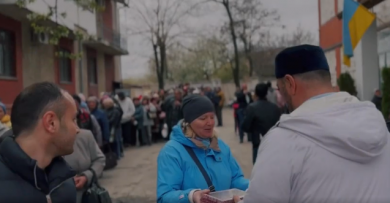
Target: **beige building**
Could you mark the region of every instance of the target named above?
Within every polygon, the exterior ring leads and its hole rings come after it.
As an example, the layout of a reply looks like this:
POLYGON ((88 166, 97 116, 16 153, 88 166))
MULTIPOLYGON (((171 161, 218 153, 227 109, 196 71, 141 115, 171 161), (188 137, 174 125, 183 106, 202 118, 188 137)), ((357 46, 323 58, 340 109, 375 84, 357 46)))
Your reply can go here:
MULTIPOLYGON (((31 23, 26 16, 31 13, 47 13, 50 7, 54 7, 56 1, 46 0, 37 0, 23 8, 16 5, 17 0, 0 0, 0 98, 3 103, 11 105, 15 97, 23 88, 36 82, 45 81, 54 82, 73 94, 81 92, 87 95, 96 95, 104 91, 112 91, 114 82, 121 82, 121 71, 120 56, 129 54, 126 39, 119 32, 119 25, 118 8, 125 6, 124 2, 119 0, 97 0, 99 4, 105 7, 104 11, 98 12, 86 9, 72 1, 58 1, 57 9, 59 13, 65 12, 67 17, 57 16, 57 23, 66 27, 71 31, 81 31, 87 36, 94 36, 87 40, 79 42, 71 35, 67 38, 62 38, 57 46, 49 45, 50 35, 45 33, 38 35, 34 33, 31 27, 31 23), (82 56, 73 60, 66 57, 56 57, 55 54, 59 52, 78 53, 82 52, 82 56)), ((54 20, 46 23, 55 26, 54 20)))

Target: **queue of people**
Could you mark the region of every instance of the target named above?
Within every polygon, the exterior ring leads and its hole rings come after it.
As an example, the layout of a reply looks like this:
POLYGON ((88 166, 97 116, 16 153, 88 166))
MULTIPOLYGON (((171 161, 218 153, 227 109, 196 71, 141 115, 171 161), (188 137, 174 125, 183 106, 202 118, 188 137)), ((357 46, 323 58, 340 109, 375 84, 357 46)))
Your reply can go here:
MULTIPOLYGON (((85 203, 92 193, 102 199, 110 198, 105 189, 95 183, 112 159, 118 160, 124 156, 124 149, 135 145, 146 146, 164 138, 169 140, 161 150, 157 160, 157 203, 200 203, 203 196, 213 192, 236 188, 246 192, 243 197, 234 196, 234 203, 310 203, 314 202, 331 203, 335 202, 372 203, 390 202, 390 151, 389 132, 384 118, 372 102, 361 101, 346 92, 337 91, 332 87, 329 66, 323 51, 319 46, 302 45, 284 49, 275 59, 278 90, 270 89, 270 84, 257 84, 253 98, 245 85, 237 91, 236 114, 240 133, 239 140, 243 143, 245 131, 252 144, 255 163, 250 180, 245 178, 242 171, 229 146, 219 138, 215 128, 218 118, 218 109, 224 95, 207 88, 191 90, 188 86, 137 97, 132 99, 121 93, 117 95, 103 94, 98 97, 85 98, 81 95, 72 95, 50 82, 36 83, 24 89, 14 101, 10 115, 10 122, 0 122, 0 188, 0 201, 10 203, 85 203), (278 101, 280 96, 285 100, 281 106, 278 101), (165 135, 164 130, 171 133, 165 135)), ((0 119, 8 115, 4 105, 0 105, 0 119)))

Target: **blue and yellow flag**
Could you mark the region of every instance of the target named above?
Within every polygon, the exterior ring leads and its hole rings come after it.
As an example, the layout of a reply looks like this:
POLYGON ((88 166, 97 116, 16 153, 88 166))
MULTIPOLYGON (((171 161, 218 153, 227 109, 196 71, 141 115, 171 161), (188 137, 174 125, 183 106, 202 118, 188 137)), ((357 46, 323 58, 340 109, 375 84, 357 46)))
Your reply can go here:
POLYGON ((350 67, 350 58, 353 57, 353 51, 367 30, 375 19, 375 15, 366 8, 357 2, 353 0, 344 0, 344 7, 342 19, 343 31, 343 39, 344 60, 344 64, 350 67))

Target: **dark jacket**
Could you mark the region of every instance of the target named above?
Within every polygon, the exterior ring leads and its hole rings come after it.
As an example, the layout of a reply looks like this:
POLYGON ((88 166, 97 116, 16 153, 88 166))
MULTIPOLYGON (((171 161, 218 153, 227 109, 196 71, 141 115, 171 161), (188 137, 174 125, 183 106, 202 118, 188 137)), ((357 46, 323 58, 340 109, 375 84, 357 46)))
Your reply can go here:
POLYGON ((176 104, 175 106, 175 101, 173 101, 171 105, 172 105, 171 109, 173 110, 171 110, 170 121, 169 119, 170 123, 169 125, 167 120, 167 125, 173 126, 177 125, 178 122, 182 119, 183 119, 183 114, 182 110, 181 105, 177 106, 176 104))
POLYGON ((120 127, 121 115, 120 111, 115 107, 113 107, 109 109, 106 109, 106 114, 107 116, 110 129, 111 130, 109 131, 114 130, 120 127))
POLYGON ((207 97, 211 100, 214 105, 214 106, 218 106, 220 101, 221 101, 221 98, 216 95, 215 93, 210 91, 211 92, 206 92, 205 95, 207 97))
POLYGON ((260 135, 264 136, 279 120, 281 115, 280 110, 277 105, 274 104, 265 100, 259 100, 247 106, 246 113, 242 126, 242 128, 244 131, 252 134, 252 142, 255 147, 259 147, 257 146, 260 145, 260 135))
POLYGON ((242 109, 246 109, 246 108, 248 105, 253 102, 252 96, 250 92, 249 91, 246 95, 243 91, 239 91, 241 92, 237 92, 236 95, 237 103, 239 104, 239 108, 242 109), (247 96, 249 99, 249 104, 248 102, 246 98, 247 96))
POLYGON ((139 104, 135 106, 135 112, 133 116, 134 118, 137 122, 137 129, 141 129, 143 128, 144 114, 144 109, 142 105, 140 104, 139 104))
POLYGON ((163 102, 161 106, 162 112, 163 110, 166 114, 165 122, 166 122, 168 126, 173 127, 170 122, 171 120, 173 109, 173 104, 175 100, 175 97, 172 95, 168 95, 163 102))
POLYGON ((103 111, 97 108, 92 111, 91 110, 91 114, 95 117, 98 122, 102 132, 102 136, 104 141, 108 141, 110 136, 109 125, 109 124, 106 113, 103 111))
POLYGON ((375 104, 376 108, 380 111, 382 111, 382 97, 377 97, 379 96, 374 95, 371 101, 375 104))
POLYGON ((73 178, 75 174, 66 163, 62 157, 58 157, 52 160, 51 164, 44 170, 40 169, 36 164, 36 161, 30 158, 19 146, 15 141, 13 137, 6 137, 0 145, 0 189, 0 202, 9 203, 45 203, 49 202, 54 203, 76 203, 76 194, 77 194, 73 178), (49 197, 51 201, 47 201, 49 197))

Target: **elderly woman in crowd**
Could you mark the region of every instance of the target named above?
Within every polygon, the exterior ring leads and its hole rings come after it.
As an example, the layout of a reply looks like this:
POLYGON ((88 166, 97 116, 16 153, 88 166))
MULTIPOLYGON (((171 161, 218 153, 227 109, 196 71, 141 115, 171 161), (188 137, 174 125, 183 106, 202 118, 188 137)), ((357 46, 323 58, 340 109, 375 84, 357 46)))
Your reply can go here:
POLYGON ((103 111, 98 107, 99 105, 99 101, 97 97, 93 96, 87 99, 87 104, 91 114, 95 117, 100 127, 102 133, 103 143, 108 143, 109 141, 109 125, 108 121, 107 116, 104 111, 103 111))
POLYGON ((4 125, 9 128, 11 128, 11 120, 9 115, 7 114, 6 107, 3 103, 0 102, 0 122, 4 125))
POLYGON ((173 202, 180 203, 199 203, 201 196, 208 193, 212 190, 220 191, 235 188, 245 190, 248 188, 249 181, 245 179, 241 169, 232 154, 229 147, 221 140, 217 138, 214 129, 215 124, 214 113, 214 105, 207 97, 199 95, 190 95, 185 98, 182 105, 184 120, 180 121, 173 129, 171 139, 161 150, 158 157, 157 182, 157 193, 158 203, 169 203, 173 202), (207 172, 207 176, 203 176, 201 172, 201 167, 207 172), (200 161, 200 165, 196 165, 196 159, 200 161))
POLYGON ((105 156, 101 151, 94 138, 91 131, 81 129, 77 135, 74 144, 74 152, 71 154, 64 157, 64 158, 73 170, 75 170, 77 174, 74 178, 75 183, 77 190, 77 203, 82 203, 82 197, 83 193, 87 190, 90 185, 93 178, 93 172, 96 174, 97 178, 101 176, 105 165, 105 156))
POLYGON ((117 108, 115 108, 113 99, 112 99, 108 97, 103 100, 102 104, 107 116, 109 125, 109 141, 111 148, 116 154, 118 158, 123 157, 123 155, 121 152, 122 143, 121 140, 121 127, 120 123, 121 119, 121 114, 117 108))
POLYGON ((152 131, 151 133, 151 128, 154 124, 154 120, 153 119, 157 117, 156 111, 158 110, 154 107, 156 106, 151 105, 149 101, 149 97, 145 96, 144 96, 142 100, 142 104, 144 109, 144 119, 143 123, 144 127, 145 136, 144 136, 148 145, 152 144, 151 143, 151 137, 152 131))

